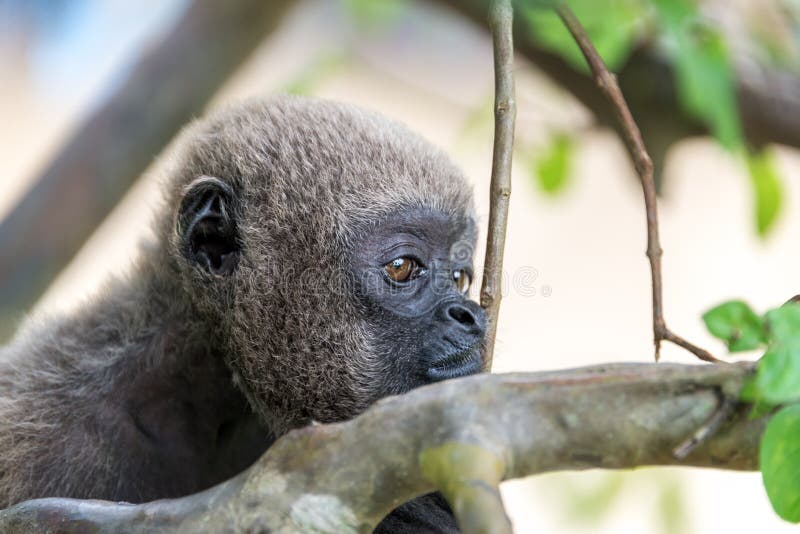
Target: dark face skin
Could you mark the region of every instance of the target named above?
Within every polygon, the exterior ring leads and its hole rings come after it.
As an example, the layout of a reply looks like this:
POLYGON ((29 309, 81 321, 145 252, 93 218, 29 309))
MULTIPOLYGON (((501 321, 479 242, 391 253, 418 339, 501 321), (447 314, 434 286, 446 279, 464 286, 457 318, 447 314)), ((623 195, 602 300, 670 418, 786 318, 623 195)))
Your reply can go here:
POLYGON ((369 230, 353 248, 350 271, 356 297, 361 305, 363 317, 387 358, 384 388, 386 394, 398 393, 429 383, 476 373, 481 370, 481 352, 486 323, 484 312, 478 304, 467 299, 470 281, 473 277, 472 258, 474 230, 468 220, 451 220, 446 214, 427 210, 405 210, 385 219, 369 230))

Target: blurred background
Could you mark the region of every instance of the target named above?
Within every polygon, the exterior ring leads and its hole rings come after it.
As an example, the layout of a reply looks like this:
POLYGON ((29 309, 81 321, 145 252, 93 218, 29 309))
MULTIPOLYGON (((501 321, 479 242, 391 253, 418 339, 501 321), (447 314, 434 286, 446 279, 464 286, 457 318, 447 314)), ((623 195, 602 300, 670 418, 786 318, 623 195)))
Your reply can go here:
MULTIPOLYGON (((108 274, 125 272, 158 204, 162 164, 157 157, 184 123, 206 111, 245 97, 291 92, 356 103, 404 122, 450 153, 474 184, 482 224, 488 219, 488 182, 491 164, 493 76, 491 43, 483 21, 484 0, 232 0, 224 3, 211 0, 0 0, 0 162, 0 341, 8 339, 26 312, 68 310, 85 300, 108 274)), ((728 298, 745 298, 759 311, 779 304, 800 291, 800 0, 582 0, 571 3, 607 62, 617 74, 656 164, 664 258, 665 315, 672 330, 722 357, 726 349, 705 332, 700 315, 728 298)), ((522 1, 516 16, 518 123, 505 272, 506 280, 494 372, 532 371, 611 362, 652 360, 650 288, 642 191, 608 107, 587 76, 579 54, 554 16, 522 1)), ((504 484, 503 493, 517 532, 796 532, 772 512, 758 474, 675 468, 650 468, 631 471, 552 474, 504 484)), ((694 363, 692 356, 666 344, 663 360, 694 363)))

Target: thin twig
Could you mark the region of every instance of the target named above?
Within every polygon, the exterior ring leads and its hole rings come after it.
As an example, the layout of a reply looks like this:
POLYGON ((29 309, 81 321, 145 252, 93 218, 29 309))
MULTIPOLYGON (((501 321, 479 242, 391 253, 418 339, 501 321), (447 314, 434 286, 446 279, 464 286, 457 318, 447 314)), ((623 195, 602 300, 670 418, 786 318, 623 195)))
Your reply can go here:
POLYGON ((630 111, 614 76, 608 69, 594 47, 581 24, 566 4, 561 4, 555 9, 581 50, 589 66, 598 87, 611 103, 624 133, 624 139, 642 183, 645 203, 647 223, 647 256, 651 266, 652 289, 653 325, 656 362, 660 357, 661 340, 666 340, 682 347, 702 360, 715 363, 721 362, 705 350, 689 342, 672 332, 666 325, 663 315, 663 298, 661 258, 663 252, 659 238, 656 192, 653 175, 653 163, 646 149, 639 129, 630 111))
POLYGON ((711 416, 707 422, 697 429, 697 430, 691 437, 674 449, 673 454, 674 458, 680 460, 684 459, 699 446, 715 434, 724 423, 731 418, 736 409, 738 402, 732 398, 725 396, 722 400, 717 410, 711 416))
POLYGON ((509 203, 511 191, 511 175, 516 107, 514 92, 513 63, 513 38, 512 34, 513 10, 510 0, 492 0, 489 10, 489 24, 493 38, 495 74, 495 100, 494 104, 495 128, 492 169, 490 189, 490 211, 483 279, 480 298, 481 306, 486 310, 488 323, 486 343, 484 353, 484 369, 491 370, 501 296, 501 282, 509 203))

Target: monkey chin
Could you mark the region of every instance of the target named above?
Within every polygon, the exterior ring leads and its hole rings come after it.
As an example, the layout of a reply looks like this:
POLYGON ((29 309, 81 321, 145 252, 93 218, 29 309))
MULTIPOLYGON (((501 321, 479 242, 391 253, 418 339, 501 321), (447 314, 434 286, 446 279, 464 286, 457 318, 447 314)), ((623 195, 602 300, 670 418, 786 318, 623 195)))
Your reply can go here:
POLYGON ((481 347, 482 343, 476 343, 464 348, 447 353, 442 356, 438 357, 426 371, 426 376, 431 382, 435 382, 477 374, 482 371, 481 347))

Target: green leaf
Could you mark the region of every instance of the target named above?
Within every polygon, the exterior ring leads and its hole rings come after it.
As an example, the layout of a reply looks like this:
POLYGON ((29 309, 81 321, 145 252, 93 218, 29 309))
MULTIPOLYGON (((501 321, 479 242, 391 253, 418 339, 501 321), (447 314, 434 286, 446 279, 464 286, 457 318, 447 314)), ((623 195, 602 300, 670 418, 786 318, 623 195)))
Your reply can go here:
MULTIPOLYGON (((754 414, 763 414, 777 405, 800 400, 800 303, 787 303, 779 308, 771 310, 764 316, 762 334, 769 343, 769 349, 759 362, 757 372, 754 378, 746 381, 741 393, 742 400, 755 403, 754 414)), ((727 326, 733 313, 729 311, 727 315, 722 313, 719 322, 727 326)), ((748 315, 753 312, 742 303, 737 303, 734 308, 744 306, 748 315)), ((730 302, 717 308, 729 306, 730 302)))
POLYGON ((796 523, 800 521, 800 406, 794 405, 782 409, 769 421, 762 438, 759 456, 763 482, 770 501, 776 513, 785 520, 796 523))
POLYGON ((772 405, 777 405, 800 400, 800 345, 796 344, 790 345, 778 344, 771 346, 759 362, 756 378, 756 398, 772 405))
POLYGON ((331 52, 318 57, 310 64, 303 69, 295 78, 291 80, 282 88, 282 92, 298 95, 307 95, 311 94, 325 81, 331 77, 345 65, 347 57, 342 54, 331 52))
POLYGON ((800 304, 794 302, 785 304, 779 308, 768 311, 765 317, 768 335, 771 340, 787 345, 800 345, 800 304))
POLYGON ((660 530, 664 533, 684 533, 690 530, 689 526, 690 522, 689 511, 687 505, 687 497, 685 489, 680 479, 673 479, 671 478, 664 481, 657 489, 658 493, 657 498, 656 513, 662 528, 660 530))
POLYGON ((568 478, 560 480, 557 486, 553 488, 558 495, 558 504, 561 509, 560 514, 565 520, 576 523, 596 524, 605 518, 624 491, 626 479, 619 472, 607 472, 596 476, 590 483, 578 484, 568 478))
POLYGON ((566 187, 571 170, 574 152, 574 143, 571 137, 564 134, 557 134, 551 138, 547 147, 533 159, 533 174, 541 190, 547 194, 554 195, 562 191, 566 187))
POLYGON ((736 300, 721 304, 708 311, 702 316, 707 328, 711 334, 727 343, 730 352, 738 352, 756 349, 766 343, 766 337, 763 324, 759 317, 745 302, 736 300))
POLYGON ((743 386, 740 393, 740 400, 753 404, 749 416, 752 420, 763 416, 771 412, 776 406, 762 399, 757 381, 757 375, 753 375, 745 379, 743 386))
POLYGON ((345 6, 355 19, 357 23, 364 28, 379 27, 393 22, 399 18, 407 8, 408 4, 407 0, 342 0, 345 6))
MULTIPOLYGON (((646 8, 640 0, 570 0, 569 5, 586 30, 597 51, 611 70, 619 68, 627 59, 633 50, 639 30, 646 13, 646 8)), ((528 1, 523 7, 522 16, 528 23, 535 40, 544 48, 559 54, 575 68, 583 72, 589 72, 585 59, 566 28, 552 9, 542 9, 541 3, 528 1)))
POLYGON ((743 139, 738 111, 734 75, 729 53, 721 33, 703 21, 698 12, 696 3, 689 0, 652 0, 668 53, 674 66, 679 100, 685 110, 705 123, 719 142, 728 150, 737 150, 743 147, 743 139))
POLYGON ((748 152, 746 156, 747 164, 754 190, 756 222, 758 235, 764 237, 773 227, 781 210, 783 203, 783 186, 776 166, 773 152, 768 150, 762 150, 759 154, 753 154, 748 152))
POLYGON ((688 18, 696 17, 698 14, 696 3, 691 0, 652 0, 652 4, 655 9, 660 21, 672 28, 679 26, 688 18))
POLYGON ((756 376, 749 376, 744 382, 742 388, 740 392, 740 399, 746 402, 756 402, 759 396, 758 387, 756 381, 756 376))

